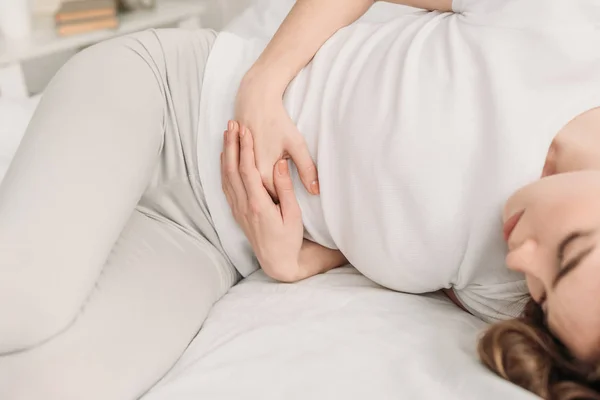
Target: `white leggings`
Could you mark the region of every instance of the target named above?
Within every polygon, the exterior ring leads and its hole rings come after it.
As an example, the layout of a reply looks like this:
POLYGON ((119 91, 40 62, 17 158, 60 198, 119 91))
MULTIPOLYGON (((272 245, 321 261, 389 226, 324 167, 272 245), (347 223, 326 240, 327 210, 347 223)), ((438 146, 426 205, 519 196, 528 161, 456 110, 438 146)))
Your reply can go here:
POLYGON ((211 307, 240 277, 224 254, 207 209, 197 167, 198 116, 204 67, 216 35, 211 31, 173 29, 143 32, 101 43, 78 54, 64 66, 47 88, 0 190, 0 399, 12 400, 137 399, 168 371, 198 332, 211 307))

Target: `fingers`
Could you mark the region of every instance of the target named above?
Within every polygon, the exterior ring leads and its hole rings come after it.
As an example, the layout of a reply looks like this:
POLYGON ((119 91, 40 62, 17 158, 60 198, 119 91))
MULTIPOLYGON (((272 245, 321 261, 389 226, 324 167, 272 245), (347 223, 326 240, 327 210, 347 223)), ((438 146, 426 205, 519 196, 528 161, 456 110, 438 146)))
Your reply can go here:
MULTIPOLYGON (((259 171, 263 185, 274 201, 277 199, 273 181, 273 168, 274 164, 281 156, 280 152, 273 151, 277 146, 271 142, 268 147, 261 152, 261 149, 259 148, 254 136, 253 135, 254 150, 256 166, 259 171)), ((283 145, 280 146, 282 149, 283 145)))
POLYGON ((253 138, 251 133, 246 127, 242 127, 241 133, 240 162, 240 172, 244 186, 248 196, 250 207, 272 207, 274 204, 264 186, 259 172, 256 166, 255 159, 253 138))
POLYGON ((293 183, 289 172, 288 163, 286 160, 281 160, 275 165, 274 178, 274 182, 276 191, 279 198, 281 212, 284 223, 293 220, 295 221, 301 217, 301 211, 296 197, 294 192, 293 183))
MULTIPOLYGON (((236 207, 236 204, 233 199, 234 199, 233 190, 225 172, 224 152, 221 152, 220 159, 221 179, 222 185, 222 189, 225 195, 227 201, 229 205, 232 210, 236 207)), ((225 130, 225 137, 227 133, 225 130)))
POLYGON ((305 141, 301 134, 296 131, 289 142, 286 144, 287 148, 285 149, 292 159, 298 170, 299 175, 304 185, 308 192, 314 195, 318 195, 320 191, 316 166, 315 165, 309 152, 305 141))
POLYGON ((227 189, 234 205, 242 204, 247 201, 247 194, 239 172, 239 153, 240 149, 239 144, 239 126, 236 122, 229 125, 232 129, 226 132, 224 144, 222 175, 224 178, 224 185, 227 189))

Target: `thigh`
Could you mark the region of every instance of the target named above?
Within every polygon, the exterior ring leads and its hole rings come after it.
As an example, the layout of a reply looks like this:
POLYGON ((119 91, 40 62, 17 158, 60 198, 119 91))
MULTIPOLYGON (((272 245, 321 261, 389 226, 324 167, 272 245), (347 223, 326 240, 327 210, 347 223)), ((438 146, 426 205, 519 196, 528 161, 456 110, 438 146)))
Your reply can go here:
MULTIPOLYGON (((0 355, 28 349, 40 344, 67 329, 94 286, 109 253, 133 210, 146 192, 154 206, 156 189, 163 198, 165 182, 189 179, 195 182, 195 136, 204 64, 215 35, 211 31, 165 30, 142 32, 114 39, 92 47, 75 56, 56 76, 47 89, 0 189, 0 355)), ((166 220, 178 217, 185 218, 190 209, 178 209, 182 215, 158 215, 166 220)))
POLYGON ((211 50, 216 38, 216 32, 209 30, 160 29, 136 34, 144 43, 147 50, 163 63, 156 65, 157 77, 161 87, 165 88, 165 114, 163 147, 159 157, 159 166, 137 207, 148 214, 174 222, 180 226, 206 238, 224 254, 207 205, 203 186, 199 176, 198 153, 200 106, 205 69, 211 50))
POLYGON ((166 182, 181 178, 198 176, 197 149, 197 141, 201 98, 205 67, 217 34, 210 30, 161 29, 138 33, 132 37, 144 44, 144 50, 151 55, 153 60, 159 60, 154 65, 158 82, 163 91, 165 105, 164 116, 164 124, 165 134, 161 162, 164 167, 158 169, 153 185, 162 185, 166 182))
POLYGON ((136 211, 134 212, 113 249, 89 299, 80 312, 70 329, 43 345, 30 351, 11 355, 0 359, 0 398, 11 399, 80 400, 132 399, 138 397, 169 370, 199 330, 211 307, 233 284, 234 269, 208 241, 190 235, 176 225, 156 220, 136 211))
POLYGON ((163 140, 165 102, 150 61, 144 58, 124 40, 103 43, 83 51, 67 63, 50 83, 30 124, 0 189, 0 353, 22 350, 37 344, 58 333, 68 325, 94 285, 110 251, 145 189, 156 167, 163 140))

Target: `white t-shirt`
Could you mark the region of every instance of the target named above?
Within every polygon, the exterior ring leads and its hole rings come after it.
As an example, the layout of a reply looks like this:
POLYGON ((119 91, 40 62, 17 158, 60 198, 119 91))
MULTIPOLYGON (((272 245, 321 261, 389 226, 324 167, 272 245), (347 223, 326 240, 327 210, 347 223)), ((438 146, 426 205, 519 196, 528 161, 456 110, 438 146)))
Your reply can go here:
MULTIPOLYGON (((318 167, 321 196, 308 196, 294 170, 295 185, 308 237, 323 245, 339 249, 359 271, 381 285, 399 291, 420 293, 453 287, 459 299, 472 312, 487 320, 517 316, 528 296, 522 275, 507 270, 504 263, 506 249, 502 237, 501 211, 505 200, 517 189, 539 178, 551 140, 572 118, 600 104, 600 3, 596 0, 454 0, 454 13, 427 12, 408 7, 377 3, 361 20, 335 34, 287 89, 283 102, 305 138, 318 167)), ((272 11, 245 15, 241 21, 255 18, 256 24, 243 24, 219 35, 206 70, 200 127, 199 152, 202 177, 210 210, 226 251, 243 276, 257 269, 250 247, 232 217, 220 188, 219 157, 226 121, 233 117, 233 102, 241 77, 261 52, 287 10, 276 0, 272 11)))

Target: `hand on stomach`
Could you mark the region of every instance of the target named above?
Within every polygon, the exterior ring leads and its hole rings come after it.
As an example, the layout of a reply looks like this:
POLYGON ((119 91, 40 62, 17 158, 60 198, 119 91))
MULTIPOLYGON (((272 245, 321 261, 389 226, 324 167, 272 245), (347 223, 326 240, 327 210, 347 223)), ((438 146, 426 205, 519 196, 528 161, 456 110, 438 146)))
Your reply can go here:
POLYGON ((273 173, 274 189, 279 201, 277 205, 264 187, 255 159, 253 135, 248 128, 242 127, 236 122, 231 122, 228 129, 225 133, 223 151, 221 155, 221 170, 223 190, 234 217, 248 239, 259 262, 265 273, 274 279, 285 282, 295 282, 326 271, 346 263, 345 259, 340 252, 325 248, 303 238, 302 214, 295 195, 287 161, 281 159, 276 163, 273 173))

